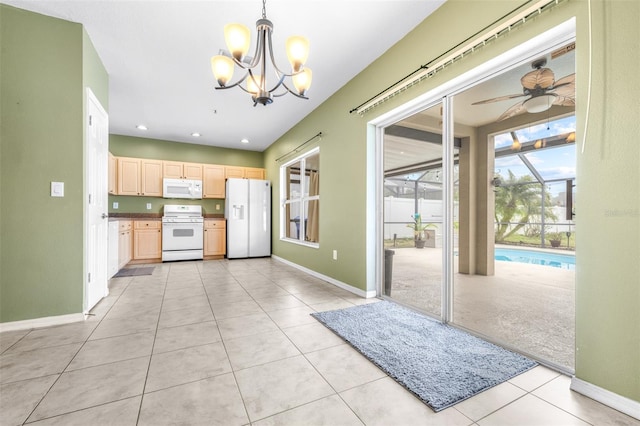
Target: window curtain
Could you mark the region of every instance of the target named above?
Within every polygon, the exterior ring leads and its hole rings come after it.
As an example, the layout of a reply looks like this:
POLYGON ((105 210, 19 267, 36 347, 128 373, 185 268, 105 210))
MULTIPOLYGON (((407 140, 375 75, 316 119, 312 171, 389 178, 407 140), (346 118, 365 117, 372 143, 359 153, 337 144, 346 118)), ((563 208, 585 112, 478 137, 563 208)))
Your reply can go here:
MULTIPOLYGON (((309 202, 307 215, 306 240, 308 241, 317 243, 319 239, 319 200, 310 200, 309 202)), ((314 196, 319 195, 319 173, 316 171, 310 171, 309 180, 309 196, 314 196)))

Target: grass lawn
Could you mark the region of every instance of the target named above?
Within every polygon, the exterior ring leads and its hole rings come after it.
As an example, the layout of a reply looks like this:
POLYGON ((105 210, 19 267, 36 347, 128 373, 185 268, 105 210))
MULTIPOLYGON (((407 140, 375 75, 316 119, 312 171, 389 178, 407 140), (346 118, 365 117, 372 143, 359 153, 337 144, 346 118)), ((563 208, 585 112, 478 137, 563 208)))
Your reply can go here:
MULTIPOLYGON (((540 242, 540 237, 529 237, 522 235, 513 235, 503 241, 495 243, 514 245, 536 247, 541 247, 540 242)), ((395 246, 393 240, 384 240, 384 248, 406 248, 415 247, 415 243, 413 238, 397 238, 395 241, 395 246)), ((562 240, 559 249, 571 250, 575 250, 575 233, 572 233, 567 244, 567 240, 566 235, 562 240)), ((551 244, 547 241, 545 247, 550 248, 551 244)))
MULTIPOLYGON (((529 237, 522 235, 513 235, 503 241, 495 243, 517 245, 537 247, 541 247, 540 241, 540 237, 529 237)), ((560 246, 558 249, 564 249, 575 250, 575 233, 572 233, 568 241, 566 235, 562 238, 560 246)), ((551 245, 547 239, 545 247, 549 248, 551 245)))

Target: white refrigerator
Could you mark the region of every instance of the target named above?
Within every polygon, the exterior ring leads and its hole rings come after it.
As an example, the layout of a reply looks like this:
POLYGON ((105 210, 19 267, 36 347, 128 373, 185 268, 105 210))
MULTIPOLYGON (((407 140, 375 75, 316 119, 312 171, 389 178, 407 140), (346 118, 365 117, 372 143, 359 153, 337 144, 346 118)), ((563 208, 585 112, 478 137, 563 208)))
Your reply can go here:
POLYGON ((235 258, 264 257, 271 255, 271 186, 269 181, 265 180, 244 179, 228 178, 226 184, 225 217, 227 221, 227 258, 231 259, 235 258))

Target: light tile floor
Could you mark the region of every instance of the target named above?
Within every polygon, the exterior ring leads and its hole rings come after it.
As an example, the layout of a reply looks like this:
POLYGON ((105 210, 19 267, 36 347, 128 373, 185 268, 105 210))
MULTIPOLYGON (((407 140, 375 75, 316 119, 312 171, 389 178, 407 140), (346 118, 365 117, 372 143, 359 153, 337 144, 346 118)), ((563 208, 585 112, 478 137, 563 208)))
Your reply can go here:
POLYGON ((87 321, 64 326, 0 333, 0 425, 154 425, 173 424, 194 425, 506 425, 640 425, 638 421, 568 390, 570 379, 541 366, 437 414, 314 319, 308 313, 370 302, 271 259, 253 259, 156 264, 153 275, 113 279, 110 283, 110 295, 98 304, 87 321))

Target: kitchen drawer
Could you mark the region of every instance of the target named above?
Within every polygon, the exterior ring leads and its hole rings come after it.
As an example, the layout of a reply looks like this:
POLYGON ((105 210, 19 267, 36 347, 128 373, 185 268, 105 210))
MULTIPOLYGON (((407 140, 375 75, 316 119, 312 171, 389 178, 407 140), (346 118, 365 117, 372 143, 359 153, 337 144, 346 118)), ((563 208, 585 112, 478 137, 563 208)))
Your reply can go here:
POLYGON ((204 229, 222 229, 226 228, 226 221, 222 219, 216 219, 212 220, 205 220, 204 223, 204 229))
POLYGON ((120 220, 119 223, 119 231, 124 231, 133 229, 132 228, 132 222, 129 220, 120 220))
POLYGON ((136 220, 134 223, 134 228, 137 229, 161 229, 161 221, 159 220, 136 220))

